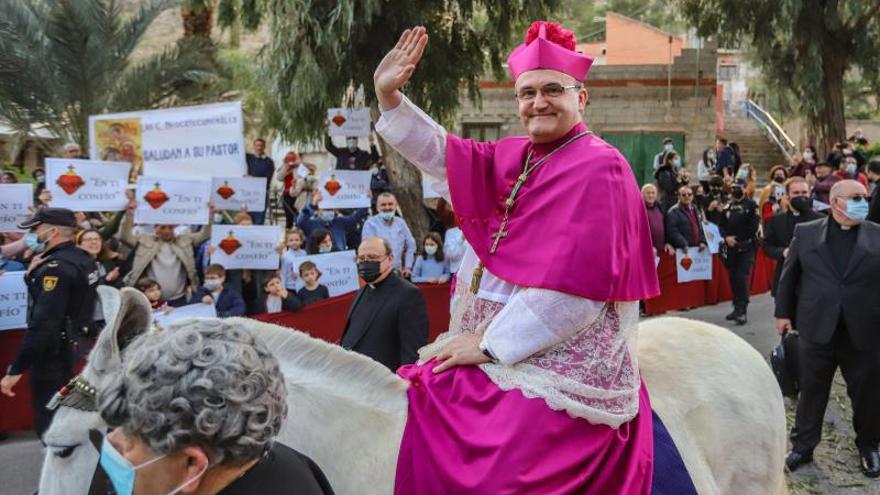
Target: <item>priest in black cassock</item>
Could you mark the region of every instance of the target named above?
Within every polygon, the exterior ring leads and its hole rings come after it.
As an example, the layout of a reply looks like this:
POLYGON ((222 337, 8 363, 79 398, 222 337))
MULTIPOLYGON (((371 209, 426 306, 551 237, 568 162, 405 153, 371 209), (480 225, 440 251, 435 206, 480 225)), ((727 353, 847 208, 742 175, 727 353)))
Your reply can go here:
POLYGON ((391 247, 386 240, 373 236, 363 241, 358 249, 358 274, 367 284, 358 291, 351 308, 340 344, 345 348, 368 356, 394 371, 402 365, 414 363, 418 357, 418 349, 427 344, 428 330, 428 318, 425 300, 418 288, 404 279, 397 271, 393 270, 394 263, 391 247))

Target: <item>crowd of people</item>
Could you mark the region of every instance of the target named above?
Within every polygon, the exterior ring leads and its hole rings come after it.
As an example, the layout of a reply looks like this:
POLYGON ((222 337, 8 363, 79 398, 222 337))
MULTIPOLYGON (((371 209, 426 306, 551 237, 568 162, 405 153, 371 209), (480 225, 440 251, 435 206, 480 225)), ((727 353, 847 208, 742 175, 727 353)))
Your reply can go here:
MULTIPOLYGON (((686 253, 691 249, 702 251, 708 247, 706 228, 710 223, 718 227, 722 239, 714 239, 729 273, 729 281, 734 295, 733 310, 726 318, 740 325, 746 324, 749 299, 749 278, 758 248, 779 262, 774 279, 775 288, 784 258, 778 245, 790 241, 793 225, 787 229, 787 236, 779 237, 783 219, 796 215, 799 222, 815 218, 821 212, 829 213, 831 187, 837 182, 846 179, 856 180, 866 187, 872 196, 880 176, 880 161, 868 161, 863 152, 868 144, 867 139, 854 137, 836 144, 824 161, 817 161, 816 147, 809 145, 793 156, 790 163, 777 165, 771 168, 762 188, 758 189, 759 179, 753 166, 742 161, 738 145, 721 137, 716 138, 715 145, 703 151, 696 167, 696 182, 692 179, 671 139, 664 139, 662 150, 653 158, 654 182, 643 185, 642 192, 648 214, 655 255, 663 252, 673 255, 677 249, 686 253)), ((868 220, 880 220, 880 201, 874 200, 868 220)))

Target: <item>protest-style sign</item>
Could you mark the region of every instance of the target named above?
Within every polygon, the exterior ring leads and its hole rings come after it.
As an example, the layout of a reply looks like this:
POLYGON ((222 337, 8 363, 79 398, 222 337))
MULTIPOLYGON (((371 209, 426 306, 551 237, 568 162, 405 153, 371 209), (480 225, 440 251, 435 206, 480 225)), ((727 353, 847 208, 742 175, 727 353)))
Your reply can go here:
POLYGON ((131 163, 133 175, 145 175, 159 177, 239 177, 246 175, 246 167, 241 102, 226 102, 217 104, 112 114, 94 115, 89 117, 90 152, 92 158, 108 161, 123 161, 131 163))
POLYGON ((202 225, 209 223, 209 207, 211 182, 207 180, 173 179, 164 179, 152 177, 140 177, 137 182, 136 193, 137 206, 134 221, 138 223, 163 224, 179 224, 202 225))
MULTIPOLYGON (((356 291, 359 289, 356 260, 356 250, 345 251, 299 257, 295 258, 292 269, 299 274, 299 266, 306 261, 310 261, 314 263, 321 274, 318 283, 327 287, 330 297, 356 291)), ((297 291, 305 285, 299 276, 295 282, 297 291)))
POLYGON ((365 137, 369 135, 371 128, 371 118, 369 108, 350 109, 346 108, 332 108, 327 111, 327 126, 329 136, 360 137, 365 137))
POLYGON ((710 254, 718 254, 720 250, 720 245, 724 240, 720 233, 719 227, 715 224, 711 222, 705 222, 702 224, 710 254))
POLYGON ((265 211, 266 205, 267 179, 263 177, 238 177, 222 178, 216 177, 212 179, 211 198, 217 210, 239 210, 244 206, 250 212, 265 211))
POLYGON ((334 208, 362 208, 370 206, 370 185, 372 174, 368 171, 356 171, 330 170, 322 173, 318 181, 318 189, 323 197, 318 207, 327 209, 334 208))
POLYGON ((23 230, 17 227, 17 224, 23 221, 31 216, 31 210, 33 206, 33 190, 31 184, 0 184, 0 232, 19 232, 23 230))
POLYGON ((53 196, 49 204, 53 207, 66 208, 77 211, 120 211, 125 209, 127 202, 125 192, 128 185, 131 164, 126 162, 106 162, 94 160, 47 158, 45 162, 46 168, 47 187, 53 196))
POLYGON ((26 272, 22 271, 6 272, 0 275, 0 330, 21 329, 27 328, 27 317, 28 295, 27 288, 24 278, 26 272))
POLYGON ((278 270, 280 261, 280 255, 277 250, 277 246, 282 239, 283 233, 281 226, 254 226, 218 225, 213 228, 210 245, 213 250, 211 257, 211 263, 217 263, 228 269, 278 270))
POLYGON ((157 310, 153 312, 153 322, 162 329, 174 322, 188 318, 214 318, 217 316, 214 304, 196 303, 193 304, 172 308, 167 312, 163 309, 157 310))
POLYGON ((696 247, 689 247, 687 254, 682 249, 676 249, 677 283, 684 283, 699 280, 712 280, 712 255, 708 249, 704 249, 701 251, 696 247))

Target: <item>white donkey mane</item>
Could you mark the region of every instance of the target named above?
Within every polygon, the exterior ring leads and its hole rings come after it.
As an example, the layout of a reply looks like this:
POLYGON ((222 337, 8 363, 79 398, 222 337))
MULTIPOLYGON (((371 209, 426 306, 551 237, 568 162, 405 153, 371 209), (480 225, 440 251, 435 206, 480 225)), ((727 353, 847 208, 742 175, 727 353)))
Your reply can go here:
POLYGON ((299 387, 308 388, 314 392, 316 388, 321 388, 320 393, 350 399, 356 398, 358 403, 387 413, 396 414, 406 409, 405 391, 409 384, 381 364, 362 355, 310 336, 304 332, 245 318, 228 318, 228 323, 240 323, 264 342, 279 361, 288 387, 299 387))

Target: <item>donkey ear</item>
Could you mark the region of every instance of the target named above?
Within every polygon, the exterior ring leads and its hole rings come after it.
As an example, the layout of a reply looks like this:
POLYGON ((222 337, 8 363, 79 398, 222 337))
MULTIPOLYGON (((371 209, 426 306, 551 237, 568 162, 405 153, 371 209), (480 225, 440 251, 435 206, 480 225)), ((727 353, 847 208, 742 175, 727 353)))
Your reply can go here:
POLYGON ((152 309, 146 297, 138 290, 131 288, 125 288, 118 290, 103 286, 98 287, 106 323, 89 358, 89 364, 95 367, 97 371, 104 371, 109 369, 115 364, 121 363, 121 353, 132 340, 149 329, 152 321, 152 309))

